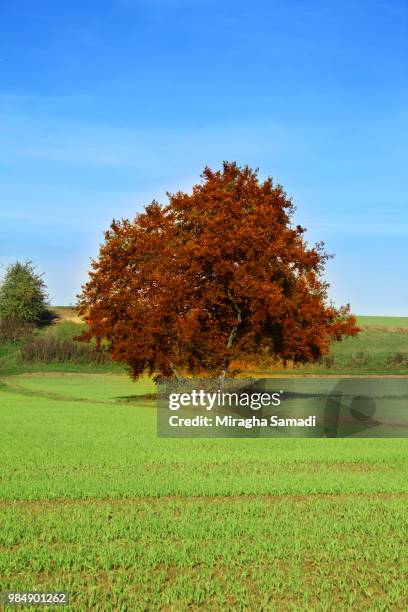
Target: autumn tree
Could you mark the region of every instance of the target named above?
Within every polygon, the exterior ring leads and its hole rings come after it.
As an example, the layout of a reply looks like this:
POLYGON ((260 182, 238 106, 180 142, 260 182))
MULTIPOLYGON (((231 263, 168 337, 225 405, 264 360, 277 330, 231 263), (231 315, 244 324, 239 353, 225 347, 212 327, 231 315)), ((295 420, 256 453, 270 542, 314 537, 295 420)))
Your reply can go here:
POLYGON ((261 182, 256 171, 226 161, 218 172, 205 167, 201 182, 193 187, 191 194, 179 192, 168 195, 169 203, 163 206, 154 201, 132 222, 128 220, 114 221, 107 232, 97 260, 93 261, 89 279, 79 297, 79 311, 90 327, 81 340, 97 339, 98 344, 107 338, 112 359, 128 363, 135 378, 145 371, 166 376, 173 376, 180 372, 192 374, 231 374, 231 364, 244 359, 255 364, 266 355, 273 359, 298 363, 313 362, 329 351, 331 343, 358 332, 355 319, 350 313, 348 306, 339 308, 328 302, 328 287, 323 278, 324 267, 328 257, 321 243, 309 248, 304 237, 305 229, 292 223, 294 206, 280 185, 274 185, 271 178, 261 182))

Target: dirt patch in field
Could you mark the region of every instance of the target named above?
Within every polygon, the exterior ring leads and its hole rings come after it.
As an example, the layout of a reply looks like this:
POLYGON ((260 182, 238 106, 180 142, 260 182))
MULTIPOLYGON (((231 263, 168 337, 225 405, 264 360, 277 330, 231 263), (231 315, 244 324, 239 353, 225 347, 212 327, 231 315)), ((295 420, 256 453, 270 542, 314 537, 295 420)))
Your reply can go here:
MULTIPOLYGON (((279 463, 274 466, 277 473, 284 475, 288 473, 292 474, 297 473, 318 473, 330 471, 349 473, 367 473, 371 472, 384 473, 393 472, 399 468, 388 466, 381 463, 357 462, 334 462, 310 461, 308 462, 301 462, 279 463)), ((271 469, 271 463, 253 463, 249 462, 242 465, 238 465, 234 467, 235 472, 239 474, 247 473, 256 474, 262 474, 271 469)), ((165 474, 172 470, 176 471, 181 470, 185 467, 185 463, 181 462, 173 462, 169 463, 153 463, 146 465, 146 469, 151 473, 158 474, 162 473, 165 474)), ((224 467, 224 463, 205 463, 201 467, 207 473, 219 470, 224 467)))
POLYGON ((77 377, 79 378, 88 377, 96 377, 105 378, 110 376, 119 377, 119 376, 126 380, 130 380, 128 375, 108 371, 100 373, 98 372, 87 372, 65 371, 36 371, 34 372, 25 372, 11 375, 1 378, 5 381, 11 381, 17 379, 47 378, 77 377))
POLYGON ((309 379, 352 379, 404 379, 408 378, 408 374, 346 374, 342 373, 340 374, 323 374, 301 373, 295 373, 291 374, 281 373, 262 372, 253 378, 276 379, 298 379, 302 378, 309 379))
POLYGON ((380 472, 383 473, 395 471, 396 468, 379 463, 359 462, 331 462, 312 461, 310 462, 298 462, 280 465, 279 467, 282 471, 286 470, 291 473, 297 472, 306 473, 326 472, 329 471, 333 472, 356 473, 380 472))
POLYGON ((365 331, 383 332, 390 333, 404 333, 404 334, 408 333, 408 326, 392 326, 372 325, 362 325, 361 328, 365 331))
POLYGON ((359 473, 376 472, 386 472, 395 471, 396 468, 392 467, 385 466, 384 464, 369 463, 365 462, 335 462, 337 463, 322 464, 326 468, 334 471, 359 473))
POLYGON ((119 505, 145 504, 154 505, 174 503, 191 504, 204 502, 214 504, 262 501, 273 503, 278 503, 287 501, 296 502, 309 502, 314 503, 315 499, 336 502, 340 502, 353 499, 376 500, 386 501, 391 500, 408 500, 408 492, 386 493, 359 493, 344 493, 338 494, 334 493, 288 494, 239 495, 179 496, 165 496, 157 497, 147 496, 111 498, 68 499, 68 498, 28 500, 0 500, 0 508, 16 507, 29 509, 66 506, 119 505))

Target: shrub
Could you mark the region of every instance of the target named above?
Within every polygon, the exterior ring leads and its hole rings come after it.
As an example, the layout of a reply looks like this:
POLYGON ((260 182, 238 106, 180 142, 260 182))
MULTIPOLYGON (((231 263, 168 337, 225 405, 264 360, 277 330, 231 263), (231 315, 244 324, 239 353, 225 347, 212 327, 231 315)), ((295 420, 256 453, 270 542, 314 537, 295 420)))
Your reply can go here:
POLYGON ((35 272, 35 268, 30 261, 23 263, 17 262, 8 266, 3 281, 0 286, 0 315, 3 319, 18 320, 29 324, 38 325, 49 323, 52 318, 47 308, 47 297, 45 284, 41 275, 35 272))
POLYGON ((388 365, 397 365, 408 366, 408 356, 401 352, 397 352, 391 356, 387 358, 386 363, 388 365))
POLYGON ((19 342, 24 341, 31 337, 34 327, 33 325, 27 322, 12 318, 6 318, 0 320, 0 341, 5 342, 19 342))
POLYGON ((45 336, 33 336, 27 339, 20 350, 20 359, 25 362, 41 362, 45 363, 50 362, 65 362, 87 364, 105 364, 110 362, 110 355, 106 350, 98 348, 94 346, 80 344, 71 340, 62 340, 52 336, 43 335, 45 336))
POLYGON ((329 369, 333 367, 335 363, 335 358, 331 355, 326 355, 325 357, 324 355, 322 362, 324 367, 329 369))
POLYGON ((357 365, 366 365, 368 364, 370 360, 370 354, 364 351, 358 351, 354 353, 353 354, 351 358, 351 363, 357 365))

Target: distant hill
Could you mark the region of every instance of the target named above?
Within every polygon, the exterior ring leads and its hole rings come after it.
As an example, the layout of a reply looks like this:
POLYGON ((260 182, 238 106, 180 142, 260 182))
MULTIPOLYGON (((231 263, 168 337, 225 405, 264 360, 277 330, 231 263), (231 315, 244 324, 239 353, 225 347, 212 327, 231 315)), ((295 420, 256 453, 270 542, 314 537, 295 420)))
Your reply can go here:
POLYGON ((82 323, 82 319, 79 316, 75 307, 69 306, 57 306, 49 308, 57 317, 55 322, 62 321, 67 321, 75 323, 82 323))

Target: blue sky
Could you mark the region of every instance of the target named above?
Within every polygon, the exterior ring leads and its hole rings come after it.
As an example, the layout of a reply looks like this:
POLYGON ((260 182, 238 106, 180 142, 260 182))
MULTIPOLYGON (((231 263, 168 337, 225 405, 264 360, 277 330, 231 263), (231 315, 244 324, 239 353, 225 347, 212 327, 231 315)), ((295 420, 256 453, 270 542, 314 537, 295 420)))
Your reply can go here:
POLYGON ((295 221, 306 225, 310 242, 324 240, 328 251, 337 255, 327 268, 331 296, 338 305, 349 302, 356 313, 408 315, 407 248, 408 244, 407 169, 407 142, 408 6, 406 1, 258 0, 90 0, 59 2, 48 0, 1 0, 0 11, 0 273, 10 261, 32 259, 44 273, 53 305, 73 303, 112 218, 131 217, 154 198, 165 201, 165 191, 188 190, 197 181, 204 166, 218 167, 224 159, 259 167, 261 176, 271 175, 285 187, 297 206, 295 221))

